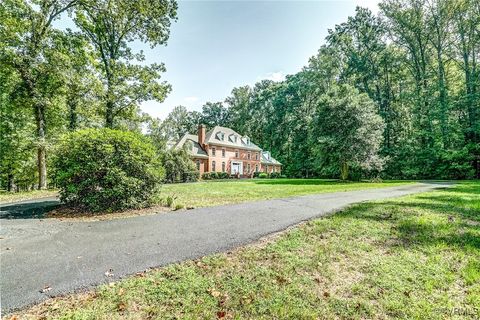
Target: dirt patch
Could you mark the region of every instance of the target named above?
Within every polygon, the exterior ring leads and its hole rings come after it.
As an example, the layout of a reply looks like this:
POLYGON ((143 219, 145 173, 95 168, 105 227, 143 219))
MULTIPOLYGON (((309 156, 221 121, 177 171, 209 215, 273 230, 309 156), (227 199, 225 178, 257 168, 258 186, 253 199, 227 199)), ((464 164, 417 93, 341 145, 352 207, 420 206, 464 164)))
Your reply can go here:
POLYGON ((45 218, 55 218, 61 220, 95 221, 99 221, 117 219, 133 217, 147 215, 152 215, 160 213, 172 211, 172 209, 161 205, 157 205, 151 207, 139 209, 134 209, 122 211, 113 212, 109 213, 95 213, 83 211, 73 208, 62 206, 49 212, 45 216, 45 218))

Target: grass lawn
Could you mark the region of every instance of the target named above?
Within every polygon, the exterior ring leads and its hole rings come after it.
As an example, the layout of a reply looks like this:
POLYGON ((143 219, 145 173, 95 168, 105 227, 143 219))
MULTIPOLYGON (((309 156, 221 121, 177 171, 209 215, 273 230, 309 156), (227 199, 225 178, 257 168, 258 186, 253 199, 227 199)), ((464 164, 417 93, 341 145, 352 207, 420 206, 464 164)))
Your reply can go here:
POLYGON ((262 242, 239 249, 233 252, 209 256, 196 261, 189 261, 154 270, 108 285, 102 286, 94 291, 50 300, 21 313, 22 318, 103 319, 215 319, 306 319, 361 318, 476 319, 480 318, 480 181, 461 184, 451 189, 356 205, 328 218, 312 221, 272 237, 262 242))
POLYGON ((163 186, 159 196, 163 203, 168 196, 174 198, 174 203, 184 207, 201 207, 235 203, 256 200, 262 200, 318 193, 324 193, 396 186, 414 182, 398 181, 386 181, 382 183, 356 182, 345 182, 337 180, 313 179, 251 179, 247 180, 237 180, 209 181, 193 183, 177 184, 168 184, 163 186))
POLYGON ((31 191, 28 191, 12 193, 13 192, 0 191, 0 203, 8 203, 18 201, 33 199, 45 197, 54 196, 58 194, 58 192, 54 190, 35 190, 31 191))

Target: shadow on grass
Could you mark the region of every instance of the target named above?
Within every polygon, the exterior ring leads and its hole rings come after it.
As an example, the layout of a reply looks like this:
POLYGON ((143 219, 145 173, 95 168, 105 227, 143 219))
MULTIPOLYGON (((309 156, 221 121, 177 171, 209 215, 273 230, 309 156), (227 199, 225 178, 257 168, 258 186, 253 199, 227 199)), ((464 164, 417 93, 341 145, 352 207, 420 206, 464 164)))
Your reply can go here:
POLYGON ((321 185, 344 184, 349 184, 354 182, 347 182, 339 180, 331 179, 262 179, 258 180, 254 179, 252 180, 255 184, 274 185, 321 185))
POLYGON ((442 245, 453 246, 466 250, 480 250, 480 184, 469 186, 461 186, 457 188, 442 190, 441 194, 431 193, 427 195, 419 195, 414 198, 403 201, 394 200, 371 203, 366 203, 356 206, 350 216, 355 219, 370 220, 378 222, 387 222, 392 224, 392 235, 397 241, 387 241, 388 246, 411 246, 426 247, 442 245), (478 197, 471 197, 478 194, 478 197))
POLYGON ((0 205, 0 219, 21 219, 44 218, 45 214, 59 207, 61 202, 54 200, 48 199, 50 200, 39 200, 34 202, 11 204, 4 204, 0 205))

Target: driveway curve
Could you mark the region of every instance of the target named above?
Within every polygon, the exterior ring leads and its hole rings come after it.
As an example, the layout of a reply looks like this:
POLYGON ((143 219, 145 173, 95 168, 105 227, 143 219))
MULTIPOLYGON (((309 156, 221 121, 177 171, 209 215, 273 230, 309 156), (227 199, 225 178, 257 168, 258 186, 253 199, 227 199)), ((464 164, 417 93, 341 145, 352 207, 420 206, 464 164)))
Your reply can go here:
POLYGON ((89 288, 96 285, 112 281, 143 270, 231 249, 254 241, 266 235, 283 230, 292 225, 329 214, 354 203, 402 196, 449 186, 449 183, 420 183, 412 185, 355 191, 330 193, 196 209, 129 218, 92 222, 49 219, 1 219, 1 270, 0 287, 3 312, 9 312, 41 301, 50 297, 89 288), (44 287, 52 288, 41 293, 44 287))

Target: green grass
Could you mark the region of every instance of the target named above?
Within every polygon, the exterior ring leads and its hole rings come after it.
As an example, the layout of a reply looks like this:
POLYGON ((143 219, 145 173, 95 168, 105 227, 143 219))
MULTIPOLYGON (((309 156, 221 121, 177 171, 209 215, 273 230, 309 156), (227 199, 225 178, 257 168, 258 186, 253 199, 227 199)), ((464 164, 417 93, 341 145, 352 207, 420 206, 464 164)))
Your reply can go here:
POLYGON ((34 191, 30 191, 16 192, 16 193, 4 191, 0 191, 0 203, 8 203, 18 201, 33 199, 45 197, 54 196, 58 194, 58 192, 54 190, 32 190, 34 191))
POLYGON ((50 300, 21 314, 24 318, 73 319, 218 319, 384 319, 389 318, 412 319, 478 319, 480 315, 480 182, 461 183, 450 189, 356 205, 328 218, 312 221, 257 244, 248 246, 233 252, 209 256, 199 260, 183 262, 123 280, 115 284, 102 286, 93 292, 50 300))
POLYGON ((344 182, 336 180, 312 179, 251 179, 249 180, 235 180, 213 181, 179 184, 168 184, 163 186, 160 192, 160 201, 165 203, 167 198, 174 199, 174 203, 182 205, 184 207, 201 207, 228 204, 249 201, 279 198, 319 193, 324 193, 396 186, 411 183, 406 181, 388 181, 381 183, 357 182, 344 182))

